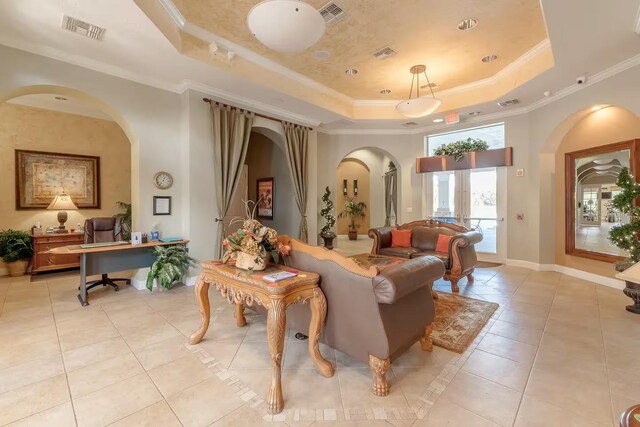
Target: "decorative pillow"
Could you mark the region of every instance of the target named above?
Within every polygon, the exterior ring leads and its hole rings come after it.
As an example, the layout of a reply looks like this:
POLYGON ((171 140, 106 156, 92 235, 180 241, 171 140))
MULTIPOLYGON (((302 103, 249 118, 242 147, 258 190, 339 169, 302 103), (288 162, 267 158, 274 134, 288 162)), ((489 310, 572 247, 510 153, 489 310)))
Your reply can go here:
POLYGON ((412 230, 400 230, 392 229, 391 232, 392 233, 391 238, 391 248, 411 248, 411 236, 412 230))
POLYGON ((450 252, 449 251, 449 245, 452 238, 452 236, 448 235, 440 234, 439 233, 438 238, 436 245, 435 252, 446 253, 450 252))

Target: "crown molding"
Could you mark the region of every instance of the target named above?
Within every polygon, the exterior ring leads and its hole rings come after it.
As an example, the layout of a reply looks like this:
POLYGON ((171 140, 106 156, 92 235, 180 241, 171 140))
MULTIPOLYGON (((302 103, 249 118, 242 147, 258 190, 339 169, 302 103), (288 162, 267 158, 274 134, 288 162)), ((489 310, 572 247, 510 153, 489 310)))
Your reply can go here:
POLYGON ((181 29, 183 29, 186 23, 186 19, 175 5, 171 0, 158 0, 168 14, 177 26, 181 29))
POLYGON ((68 53, 54 48, 8 38, 0 38, 0 45, 4 45, 8 47, 24 51, 37 55, 74 65, 104 74, 152 87, 174 93, 181 93, 177 84, 163 80, 157 79, 119 67, 77 55, 68 53))
POLYGON ((187 90, 194 90, 213 97, 217 99, 231 103, 236 106, 258 113, 268 114, 288 121, 292 121, 304 125, 313 127, 317 127, 322 123, 306 116, 293 113, 289 111, 277 108, 265 103, 260 102, 249 98, 239 96, 235 94, 201 83, 189 80, 183 80, 180 86, 181 93, 187 90))

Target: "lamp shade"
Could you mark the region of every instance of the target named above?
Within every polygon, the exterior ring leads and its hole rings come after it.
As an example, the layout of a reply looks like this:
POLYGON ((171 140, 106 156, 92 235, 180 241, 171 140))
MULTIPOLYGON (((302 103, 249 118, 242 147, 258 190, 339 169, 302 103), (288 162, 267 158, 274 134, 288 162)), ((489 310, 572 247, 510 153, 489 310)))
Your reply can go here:
POLYGON ((396 109, 397 111, 407 117, 416 118, 425 116, 436 110, 441 104, 441 100, 434 97, 420 97, 403 101, 396 105, 396 109))
POLYGON ((78 210, 77 206, 73 202, 70 196, 66 193, 58 194, 47 208, 49 210, 78 210))
POLYGON ((247 19, 247 23, 250 31, 260 42, 271 49, 281 52, 299 52, 308 48, 317 42, 325 32, 326 24, 320 13, 312 6, 302 1, 296 0, 267 0, 259 3, 250 10, 247 19))

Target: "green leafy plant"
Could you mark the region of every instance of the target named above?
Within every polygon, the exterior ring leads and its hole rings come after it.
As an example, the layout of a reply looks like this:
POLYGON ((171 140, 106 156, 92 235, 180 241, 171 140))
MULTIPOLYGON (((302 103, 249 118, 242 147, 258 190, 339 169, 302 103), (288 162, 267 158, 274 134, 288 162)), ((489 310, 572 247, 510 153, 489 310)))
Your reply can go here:
POLYGON ((487 151, 489 147, 486 141, 470 137, 465 140, 461 140, 440 146, 434 150, 434 156, 453 156, 456 161, 461 161, 463 158, 465 153, 481 151, 487 151))
POLYGON ((612 199, 611 204, 614 209, 624 214, 628 215, 630 219, 629 223, 611 227, 609 234, 609 241, 619 248, 629 252, 629 260, 616 264, 616 269, 622 269, 640 261, 640 207, 636 206, 635 202, 636 198, 640 197, 640 184, 638 184, 630 173, 629 169, 625 167, 620 172, 616 181, 616 185, 621 188, 621 192, 612 199))
POLYGON ((332 230, 336 223, 336 219, 334 215, 333 216, 334 204, 331 198, 332 194, 328 186, 327 186, 323 195, 322 199, 324 206, 320 211, 320 215, 324 218, 325 222, 324 227, 320 230, 320 235, 329 237, 335 235, 332 230))
POLYGON ((356 223, 356 219, 364 219, 367 207, 364 202, 357 202, 352 198, 346 198, 343 211, 339 213, 338 218, 349 218, 350 220, 349 226, 348 226, 351 231, 355 231, 358 229, 358 225, 356 223))
POLYGON ((390 173, 397 170, 396 166, 393 161, 389 161, 388 168, 390 173))
POLYGON ((157 246, 153 249, 156 260, 152 265, 147 278, 146 287, 152 292, 154 279, 158 279, 158 284, 166 289, 170 289, 174 283, 180 281, 184 276, 188 270, 196 261, 189 256, 186 247, 182 245, 174 245, 170 246, 157 246))
POLYGON ((115 203, 119 206, 117 207, 123 211, 116 214, 113 217, 121 220, 123 233, 123 240, 127 241, 131 240, 132 222, 132 205, 129 203, 119 201, 115 203))
POLYGON ((30 234, 25 231, 13 230, 9 229, 0 232, 0 255, 5 263, 9 263, 17 261, 30 259, 33 255, 32 240, 30 234))

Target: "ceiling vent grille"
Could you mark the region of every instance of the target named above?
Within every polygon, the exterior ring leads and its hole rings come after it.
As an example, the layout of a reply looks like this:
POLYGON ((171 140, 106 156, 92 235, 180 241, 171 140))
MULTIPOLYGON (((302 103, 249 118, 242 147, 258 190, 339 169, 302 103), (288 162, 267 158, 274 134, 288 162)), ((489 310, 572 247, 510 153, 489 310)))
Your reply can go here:
POLYGON ((390 46, 386 46, 373 52, 372 54, 376 59, 383 60, 388 58, 397 54, 397 51, 396 51, 392 48, 390 46))
POLYGON ((62 28, 94 40, 102 40, 103 37, 106 30, 105 29, 69 16, 65 15, 62 22, 62 28))
POLYGON ((343 8, 334 2, 329 2, 319 9, 319 13, 321 14, 325 21, 327 25, 334 25, 346 19, 350 15, 343 8))
POLYGON ((503 108, 507 108, 508 107, 519 104, 519 100, 517 99, 511 99, 513 100, 508 100, 499 102, 496 104, 503 108))
POLYGON ((418 123, 416 122, 410 121, 412 122, 407 122, 402 124, 402 126, 407 127, 413 127, 418 125, 418 123))

